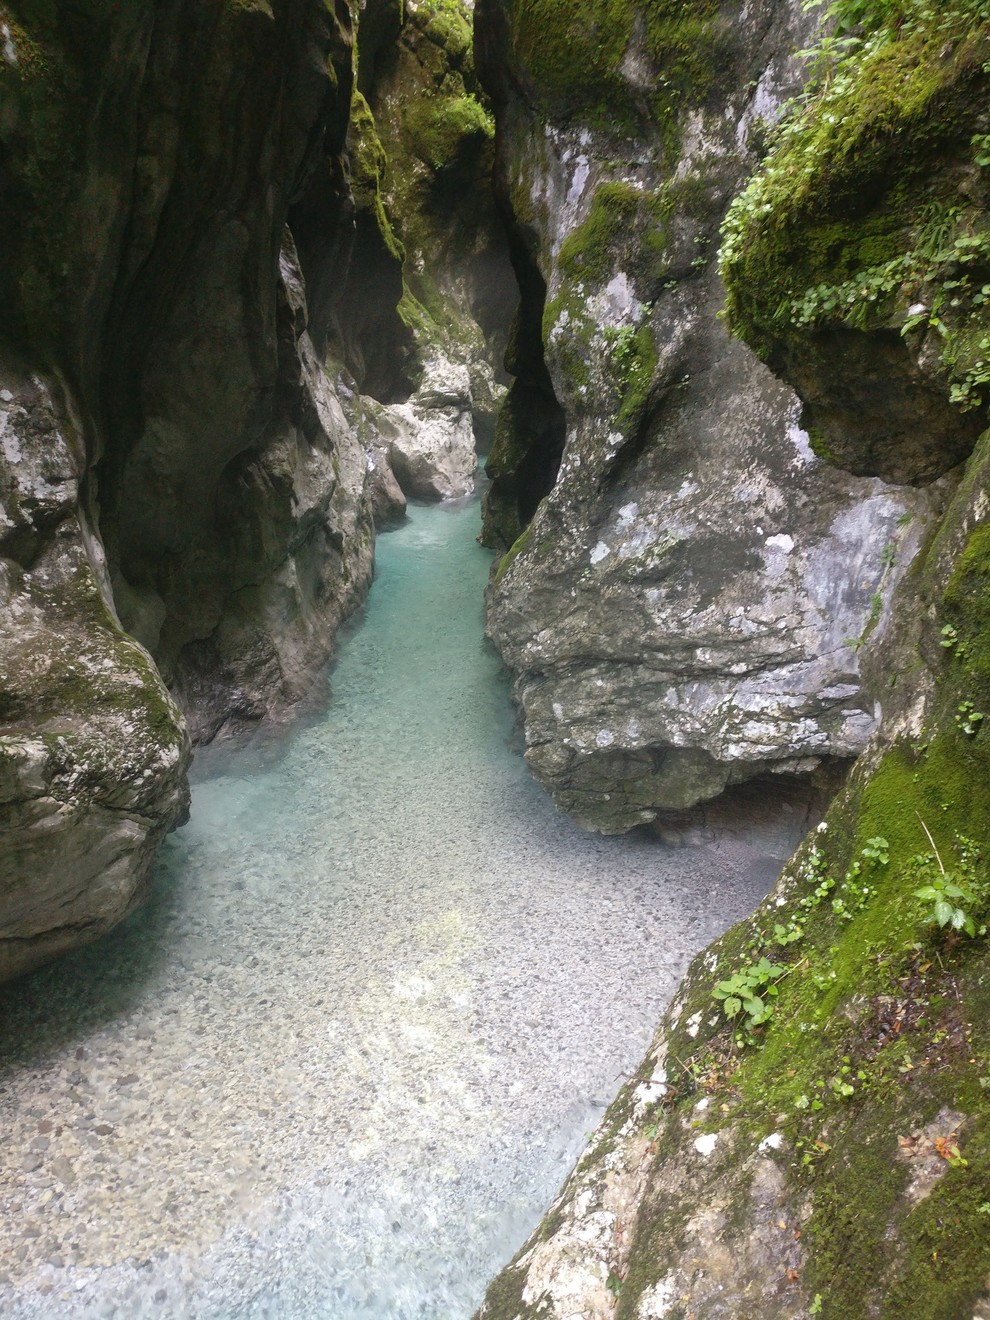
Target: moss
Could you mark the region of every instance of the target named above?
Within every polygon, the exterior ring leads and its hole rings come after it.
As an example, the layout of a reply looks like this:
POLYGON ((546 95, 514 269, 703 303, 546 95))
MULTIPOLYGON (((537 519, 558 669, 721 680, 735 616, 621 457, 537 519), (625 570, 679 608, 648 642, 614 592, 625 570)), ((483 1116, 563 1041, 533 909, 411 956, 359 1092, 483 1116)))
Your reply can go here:
POLYGON ((418 19, 424 26, 424 31, 427 38, 443 50, 446 61, 455 67, 471 66, 472 60, 472 30, 469 15, 460 0, 421 0, 418 9, 418 19))
POLYGON ((971 1314, 978 1299, 985 1295, 986 1282, 990 1272, 990 1234, 986 1227, 986 1214, 978 1208, 987 1203, 987 1190, 990 1186, 990 1141, 985 1118, 981 1117, 978 1127, 968 1126, 964 1142, 966 1166, 950 1168, 930 1195, 910 1212, 903 1222, 902 1233, 914 1246, 895 1281, 888 1285, 878 1313, 886 1320, 915 1315, 931 1320, 956 1320, 957 1316, 971 1314))
POLYGON ((490 113, 471 93, 446 97, 435 103, 423 101, 413 105, 405 118, 409 145, 414 155, 435 172, 456 167, 461 157, 472 152, 478 143, 494 140, 494 123, 490 113))
MULTIPOLYGON (((972 0, 957 0, 944 8, 920 6, 907 24, 898 9, 852 46, 820 88, 781 130, 765 165, 733 205, 726 222, 720 267, 728 289, 727 310, 732 330, 775 366, 785 362, 803 327, 842 323, 861 330, 889 323, 898 306, 939 297, 937 286, 950 278, 959 253, 932 252, 931 241, 957 187, 963 189, 953 214, 956 237, 970 235, 976 212, 963 194, 972 194, 971 137, 988 88, 990 21, 972 0)), ((981 345, 987 329, 979 312, 976 332, 945 346, 942 360, 956 359, 961 380, 988 351, 981 345)), ((944 329, 963 323, 975 305, 949 307, 948 297, 940 321, 944 329)))
POLYGON ((561 245, 558 262, 561 275, 566 279, 601 284, 616 267, 625 240, 633 240, 636 250, 628 264, 648 278, 656 278, 663 271, 670 238, 668 222, 673 208, 673 198, 663 193, 652 193, 623 182, 607 182, 596 187, 586 219, 570 233, 561 245))
POLYGON ((395 232, 385 208, 382 192, 382 183, 387 160, 370 107, 362 94, 355 90, 352 99, 348 135, 348 157, 350 164, 352 190, 357 208, 370 215, 388 253, 401 264, 405 258, 405 251, 395 232))
POLYGON ((499 562, 493 584, 496 588, 516 557, 526 549, 532 541, 533 531, 532 522, 522 532, 499 562))
POLYGON ((536 96, 549 116, 564 119, 578 118, 604 130, 629 129, 648 124, 662 135, 673 126, 682 103, 700 104, 713 84, 724 58, 716 17, 719 5, 713 0, 696 0, 688 6, 677 0, 594 0, 578 8, 566 0, 515 0, 512 9, 512 36, 515 55, 531 77, 536 96), (639 98, 623 74, 623 60, 635 42, 654 69, 653 90, 639 98))
POLYGON ((631 359, 622 384, 622 401, 616 420, 620 429, 627 430, 639 421, 646 406, 658 362, 658 354, 652 329, 648 323, 636 330, 631 342, 631 359))

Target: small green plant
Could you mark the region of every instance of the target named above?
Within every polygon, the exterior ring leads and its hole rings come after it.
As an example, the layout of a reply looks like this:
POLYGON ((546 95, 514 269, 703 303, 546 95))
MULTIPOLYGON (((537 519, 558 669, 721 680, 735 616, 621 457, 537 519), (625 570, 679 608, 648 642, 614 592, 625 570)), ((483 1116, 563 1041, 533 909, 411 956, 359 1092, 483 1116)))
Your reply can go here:
POLYGON ((976 709, 973 702, 968 700, 958 704, 955 721, 958 728, 968 737, 974 736, 985 717, 983 712, 976 709))
POLYGON ((745 1014, 744 1028, 750 1032, 756 1027, 763 1025, 773 1014, 772 1001, 778 994, 776 983, 788 970, 785 966, 774 964, 764 957, 757 962, 744 967, 729 978, 718 983, 711 996, 721 1002, 725 1016, 729 1021, 741 1014, 745 1014))
POLYGON ((950 874, 940 874, 932 877, 929 882, 914 891, 915 897, 932 906, 927 919, 941 928, 951 927, 955 931, 964 931, 973 938, 978 932, 974 919, 962 903, 972 904, 976 896, 969 890, 958 884, 950 874))
POLYGON ((867 840, 862 850, 862 856, 870 861, 886 866, 889 862, 889 843, 884 837, 876 836, 867 840))
POLYGON ((978 900, 976 874, 975 870, 980 854, 972 840, 959 838, 960 859, 957 871, 947 871, 927 825, 919 816, 920 823, 933 850, 933 854, 917 855, 909 864, 924 877, 924 883, 913 891, 913 896, 928 907, 926 920, 940 928, 965 933, 972 938, 986 933, 985 925, 978 926, 971 910, 978 900), (935 873, 933 863, 939 869, 935 873))

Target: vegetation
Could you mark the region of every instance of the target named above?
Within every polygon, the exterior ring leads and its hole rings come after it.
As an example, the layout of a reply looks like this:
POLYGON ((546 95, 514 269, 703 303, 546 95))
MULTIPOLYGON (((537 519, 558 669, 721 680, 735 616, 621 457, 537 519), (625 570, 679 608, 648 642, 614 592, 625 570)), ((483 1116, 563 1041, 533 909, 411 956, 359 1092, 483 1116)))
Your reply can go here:
POLYGON ((837 325, 862 331, 893 326, 915 346, 931 331, 953 401, 964 409, 984 407, 990 382, 990 230, 987 226, 985 171, 990 160, 978 115, 990 82, 990 5, 986 0, 839 0, 828 8, 832 32, 806 53, 813 75, 808 91, 786 113, 765 164, 732 206, 725 223, 720 267, 728 289, 727 313, 731 327, 771 363, 781 359, 800 334, 837 325))
POLYGON ((685 97, 694 103, 702 102, 725 66, 724 47, 719 35, 716 0, 697 0, 689 6, 674 0, 649 0, 643 5, 630 0, 595 0, 578 8, 566 0, 514 0, 512 15, 515 54, 531 78, 534 91, 545 112, 553 118, 578 118, 600 129, 628 131, 645 124, 662 133, 671 130, 685 97), (651 92, 637 102, 622 69, 623 61, 635 40, 655 71, 651 92), (646 21, 644 30, 637 34, 636 25, 639 15, 646 21))

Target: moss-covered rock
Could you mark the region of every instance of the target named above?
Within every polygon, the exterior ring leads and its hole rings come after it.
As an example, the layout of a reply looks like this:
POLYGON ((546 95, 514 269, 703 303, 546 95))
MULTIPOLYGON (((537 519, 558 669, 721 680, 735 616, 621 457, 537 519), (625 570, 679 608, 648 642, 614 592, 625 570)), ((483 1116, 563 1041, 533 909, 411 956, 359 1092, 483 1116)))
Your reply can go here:
POLYGON ((862 749, 873 723, 860 683, 863 642, 884 631, 890 590, 919 539, 898 522, 908 505, 921 516, 927 499, 833 476, 812 454, 796 421, 797 401, 749 353, 730 341, 717 317, 724 296, 713 262, 721 219, 765 139, 765 121, 797 83, 791 52, 802 40, 801 18, 789 4, 766 3, 732 27, 731 8, 631 6, 614 77, 635 109, 642 75, 666 32, 672 50, 691 26, 706 27, 718 74, 669 102, 673 121, 637 113, 602 127, 588 111, 546 99, 519 54, 534 38, 533 15, 553 7, 486 1, 477 8, 480 64, 499 116, 498 182, 512 216, 513 258, 523 297, 507 364, 517 377, 499 421, 490 461, 484 537, 505 556, 490 592, 489 629, 513 673, 531 768, 561 808, 589 827, 615 833, 695 807, 753 778, 813 775, 862 749), (531 518, 534 535, 519 541, 531 518))
POLYGON ((165 832, 183 821, 188 803, 186 776, 190 750, 184 722, 147 653, 122 631, 108 601, 108 586, 91 554, 94 535, 78 505, 82 444, 59 386, 5 367, 0 370, 0 433, 7 462, 0 476, 0 738, 0 852, 4 858, 0 895, 0 981, 22 973, 63 951, 100 935, 123 917, 144 894, 148 869, 165 832))
POLYGON ((985 422, 990 355, 986 284, 990 276, 986 150, 990 23, 981 4, 954 0, 947 5, 865 6, 877 20, 835 49, 827 40, 821 52, 822 80, 785 124, 763 168, 735 202, 728 219, 721 258, 730 324, 800 394, 807 424, 823 456, 853 471, 899 481, 928 481, 964 459, 985 422), (944 408, 947 391, 956 407, 944 408))
POLYGON ((759 911, 696 959, 633 1083, 621 1092, 550 1214, 494 1288, 480 1314, 498 1320, 523 1315, 611 1314, 600 1290, 608 1283, 617 1316, 769 1317, 903 1317, 908 1320, 983 1314, 990 1280, 990 1238, 985 1229, 990 1148, 990 1032, 988 1028, 990 876, 985 842, 990 835, 990 752, 982 714, 990 702, 982 656, 987 586, 985 507, 990 470, 990 433, 986 434, 938 530, 897 594, 894 607, 903 624, 884 652, 884 725, 817 832, 802 846, 759 911), (936 895, 949 885, 963 892, 948 900, 962 914, 941 924, 936 895))
MULTIPOLYGON (((487 449, 491 442, 501 378, 500 359, 514 299, 504 235, 495 208, 491 179, 493 120, 474 72, 470 7, 461 0, 415 0, 405 6, 398 42, 377 52, 373 71, 361 73, 382 153, 377 180, 385 215, 402 252, 402 293, 396 312, 416 352, 408 370, 409 386, 401 396, 393 392, 388 402, 405 401, 427 376, 467 367, 470 377, 472 423, 479 448, 487 449)), ((365 352, 384 337, 364 334, 365 352)), ((355 265, 355 280, 359 283, 368 263, 355 265)), ((348 298, 347 307, 368 302, 368 298, 348 298)))

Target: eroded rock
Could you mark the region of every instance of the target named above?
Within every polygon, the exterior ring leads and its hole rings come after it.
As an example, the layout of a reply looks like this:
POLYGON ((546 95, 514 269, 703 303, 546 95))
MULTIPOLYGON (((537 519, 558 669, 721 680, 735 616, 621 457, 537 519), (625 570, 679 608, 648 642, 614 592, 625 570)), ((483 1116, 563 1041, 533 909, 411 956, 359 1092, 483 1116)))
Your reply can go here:
POLYGON ((164 833, 185 819, 188 803, 186 772, 191 752, 184 722, 146 651, 123 632, 114 614, 100 544, 78 499, 84 449, 57 384, 4 369, 0 381, 0 449, 6 461, 0 486, 0 956, 0 980, 16 976, 114 926, 142 898, 148 869, 164 833))
MULTIPOLYGON (((711 260, 724 210, 754 161, 758 131, 795 84, 794 50, 806 22, 795 5, 767 2, 730 30, 710 11, 698 19, 725 59, 712 84, 690 84, 663 131, 636 104, 650 56, 643 31, 631 27, 626 62, 616 73, 615 95, 624 81, 630 122, 621 140, 567 111, 529 82, 522 48, 529 18, 492 2, 478 10, 486 75, 504 121, 499 176, 524 249, 520 328, 534 354, 533 328, 540 325, 549 379, 564 416, 563 447, 553 472, 551 426, 518 395, 506 410, 491 462, 495 482, 486 525, 489 543, 505 545, 527 521, 526 501, 550 487, 499 566, 491 588, 488 629, 512 670, 530 767, 561 807, 587 826, 614 833, 715 797, 727 787, 757 776, 806 774, 860 752, 874 726, 874 704, 860 681, 860 647, 882 635, 893 585, 917 548, 931 497, 837 474, 817 458, 800 426, 798 401, 716 319, 724 294, 711 260)), ((532 364, 521 388, 545 400, 532 364)), ((549 58, 535 45, 529 62, 549 58)))

